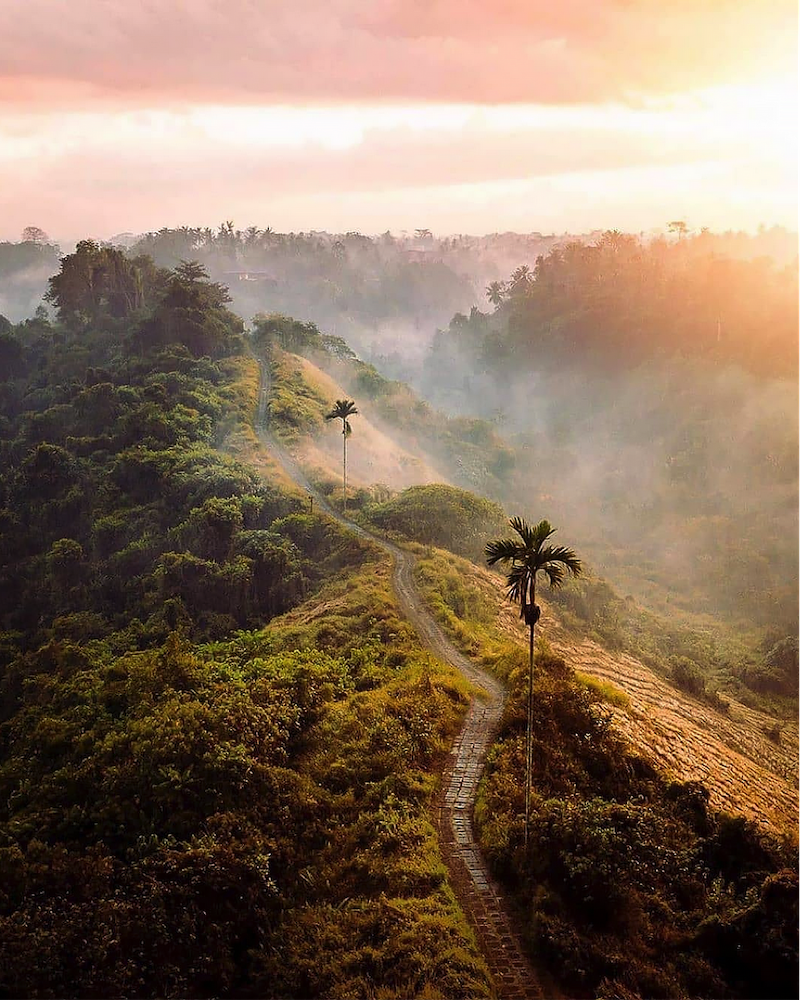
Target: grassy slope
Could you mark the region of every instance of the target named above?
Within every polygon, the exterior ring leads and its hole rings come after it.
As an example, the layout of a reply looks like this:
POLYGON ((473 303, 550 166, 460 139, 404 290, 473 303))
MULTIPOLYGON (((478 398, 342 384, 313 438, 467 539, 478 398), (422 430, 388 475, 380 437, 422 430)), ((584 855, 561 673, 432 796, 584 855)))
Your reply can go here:
POLYGON ((239 398, 243 420, 235 426, 223 441, 223 447, 257 471, 262 478, 289 493, 301 493, 277 460, 259 443, 254 427, 260 381, 260 370, 258 362, 253 357, 243 357, 235 360, 239 373, 235 391, 239 398))
POLYGON ((456 731, 466 705, 467 689, 461 677, 423 652, 408 625, 399 619, 389 586, 387 561, 368 562, 360 572, 333 579, 306 603, 274 621, 261 633, 243 634, 230 643, 211 646, 208 653, 232 662, 252 662, 296 649, 343 657, 358 675, 346 697, 330 700, 298 749, 294 766, 316 790, 327 821, 323 843, 288 876, 294 904, 286 908, 274 933, 275 945, 262 955, 262 986, 270 995, 337 996, 359 995, 452 997, 488 995, 487 976, 473 939, 448 885, 428 807, 435 786, 439 762, 456 731))
MULTIPOLYGON (((209 647, 209 651, 245 661, 286 650, 313 650, 347 656, 362 669, 361 688, 323 717, 303 746, 297 768, 322 787, 333 789, 344 806, 325 849, 301 872, 297 905, 287 910, 275 939, 285 943, 261 970, 271 995, 366 995, 376 990, 386 998, 413 994, 432 998, 488 995, 488 976, 470 930, 450 889, 427 807, 435 790, 440 758, 456 733, 469 690, 460 675, 423 652, 413 631, 399 619, 389 583, 388 560, 379 558, 356 574, 342 574, 301 606, 271 622, 262 634, 243 634, 232 643, 209 647)), ((300 414, 295 433, 283 431, 305 461, 338 477, 338 435, 325 434, 326 448, 316 448, 307 432, 326 429, 320 418, 345 392, 307 359, 284 353, 274 370, 283 404, 300 414), (335 436, 336 450, 327 444, 335 436)), ((295 491, 297 487, 247 426, 239 439, 227 439, 227 447, 267 478, 295 491)), ((375 459, 408 470, 407 455, 371 425, 367 412, 359 423, 362 465, 375 459)), ((251 360, 243 363, 242 389, 251 415, 255 413, 259 367, 251 360)))
MULTIPOLYGON (((298 768, 321 786, 333 789, 345 806, 325 849, 300 874, 298 906, 288 910, 276 937, 286 945, 266 965, 264 972, 274 995, 370 995, 376 989, 382 997, 417 995, 433 998, 489 995, 488 976, 469 928, 448 884, 428 806, 436 786, 439 763, 464 714, 468 689, 460 675, 423 652, 413 631, 399 617, 389 583, 389 563, 380 557, 356 574, 342 574, 300 607, 271 622, 262 634, 241 635, 234 643, 220 646, 247 660, 264 652, 305 649, 348 656, 362 667, 361 689, 322 718, 304 745, 298 768)), ((278 378, 292 386, 291 406, 302 406, 299 431, 323 429, 320 417, 344 391, 306 359, 283 354, 278 378)), ((297 489, 265 447, 248 434, 243 441, 229 441, 238 456, 268 478, 297 489)), ((359 428, 368 453, 407 468, 400 450, 370 426, 367 413, 359 428)), ((310 463, 319 455, 338 477, 338 466, 324 449, 315 450, 307 435, 287 433, 288 441, 302 441, 299 454, 310 463)), ((247 367, 247 388, 253 412, 258 382, 258 367, 252 360, 247 367)))
MULTIPOLYGON (((612 686, 610 691, 599 690, 612 709, 616 727, 641 752, 679 780, 701 780, 710 789, 712 806, 740 813, 776 828, 793 827, 797 817, 797 723, 786 722, 778 744, 767 735, 775 724, 774 718, 731 699, 729 713, 725 715, 667 683, 656 671, 633 656, 606 648, 602 643, 563 627, 558 608, 545 598, 539 598, 543 611, 539 635, 576 670, 600 683, 612 686)), ((500 576, 448 553, 427 549, 419 563, 419 579, 436 614, 458 644, 503 674, 512 655, 509 647, 524 648, 528 635, 513 606, 503 598, 500 576)))
MULTIPOLYGON (((298 459, 307 467, 316 471, 316 479, 338 482, 341 477, 342 451, 340 422, 326 422, 323 415, 331 409, 335 399, 347 397, 349 392, 307 358, 283 353, 272 363, 273 383, 270 404, 271 422, 277 433, 291 445, 298 459)), ((348 443, 348 480, 354 488, 382 484, 394 489, 428 482, 447 482, 446 478, 429 459, 411 453, 376 424, 375 406, 358 398, 359 415, 352 420, 353 434, 348 443)))
POLYGON ((507 680, 511 695, 476 805, 476 823, 482 848, 524 912, 521 928, 537 958, 547 964, 570 996, 631 1000, 640 997, 793 997, 797 964, 796 913, 796 781, 783 772, 796 768, 796 756, 787 745, 780 753, 766 739, 756 715, 736 705, 714 730, 715 712, 665 685, 644 665, 564 630, 551 603, 544 600, 534 708, 534 772, 530 853, 522 845, 525 702, 527 663, 526 636, 495 575, 442 551, 420 548, 418 579, 437 615, 457 643, 507 680), (765 836, 754 823, 716 813, 722 807, 770 826, 765 836), (710 800, 696 778, 710 788, 710 800), (642 757, 656 760, 656 771, 642 757))

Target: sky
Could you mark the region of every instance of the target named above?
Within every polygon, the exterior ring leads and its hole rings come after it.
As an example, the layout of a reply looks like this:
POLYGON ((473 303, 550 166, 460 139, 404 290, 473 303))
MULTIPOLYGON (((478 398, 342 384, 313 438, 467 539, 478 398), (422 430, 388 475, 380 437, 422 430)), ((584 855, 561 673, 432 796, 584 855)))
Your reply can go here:
POLYGON ((580 232, 610 228, 635 231, 663 228, 674 218, 716 230, 797 225, 797 7, 791 0, 404 0, 0 0, 0 239, 18 239, 24 226, 35 225, 62 241, 185 225, 214 226, 225 220, 283 231, 320 230, 373 233, 428 228, 439 234, 507 231, 580 232))

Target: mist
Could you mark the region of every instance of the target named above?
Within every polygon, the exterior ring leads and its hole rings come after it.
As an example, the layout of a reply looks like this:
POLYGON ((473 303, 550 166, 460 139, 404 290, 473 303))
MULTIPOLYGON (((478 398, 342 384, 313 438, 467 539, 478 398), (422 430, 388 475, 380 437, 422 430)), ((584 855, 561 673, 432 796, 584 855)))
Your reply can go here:
POLYGON ((516 463, 496 498, 531 518, 547 517, 560 525, 613 584, 663 611, 676 608, 734 619, 743 627, 795 628, 797 605, 797 454, 796 269, 755 260, 724 260, 691 242, 647 246, 616 233, 592 245, 559 251, 505 285, 505 298, 494 311, 458 316, 435 339, 414 381, 429 400, 451 412, 488 419, 514 450, 516 463), (657 280, 641 277, 658 256, 657 280), (622 239, 622 250, 608 248, 622 239))
POLYGON ((43 241, 23 240, 18 243, 0 242, 0 314, 15 323, 31 317, 42 302, 49 278, 58 271, 60 247, 46 241, 46 234, 42 233, 43 241))

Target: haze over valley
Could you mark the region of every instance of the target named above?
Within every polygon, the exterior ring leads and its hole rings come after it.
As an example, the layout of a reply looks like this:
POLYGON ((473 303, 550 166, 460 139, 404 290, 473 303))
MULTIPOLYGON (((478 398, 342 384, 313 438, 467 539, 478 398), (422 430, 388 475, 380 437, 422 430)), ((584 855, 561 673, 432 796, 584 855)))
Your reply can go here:
POLYGON ((783 0, 688 4, 437 0, 426 5, 355 0, 145 4, 0 0, 0 579, 0 997, 21 997, 578 1000, 792 1000, 798 983, 798 256, 796 178, 796 7, 783 0))

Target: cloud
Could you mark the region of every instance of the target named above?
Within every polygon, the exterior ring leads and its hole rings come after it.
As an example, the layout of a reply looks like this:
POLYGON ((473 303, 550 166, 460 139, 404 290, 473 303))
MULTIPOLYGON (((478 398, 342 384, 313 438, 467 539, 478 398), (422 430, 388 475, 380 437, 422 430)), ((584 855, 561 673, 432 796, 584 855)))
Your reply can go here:
MULTIPOLYGON (((752 183, 738 176, 727 182, 738 198, 763 198, 755 223, 774 220, 776 200, 794 185, 793 178, 761 177, 754 168, 748 137, 699 129, 693 119, 664 119, 666 113, 590 108, 472 108, 468 107, 293 109, 244 107, 226 108, 0 116, 0 236, 15 238, 24 225, 37 223, 55 236, 109 235, 124 229, 141 230, 179 224, 214 224, 225 218, 279 228, 360 228, 371 232, 426 224, 442 231, 489 231, 499 228, 535 229, 592 228, 596 224, 641 229, 687 213, 687 194, 693 207, 712 198, 730 208, 720 184, 735 163, 750 164, 752 183), (720 164, 708 175, 703 164, 720 164), (626 198, 636 210, 626 213, 626 198)), ((709 218, 695 210, 688 213, 694 224, 718 224, 720 216, 709 218)))
POLYGON ((136 0, 0 0, 0 101, 34 106, 96 102, 151 106, 155 103, 320 102, 392 100, 463 102, 583 102, 661 94, 774 70, 791 71, 795 59, 796 9, 790 0, 669 0, 405 0, 136 0))

